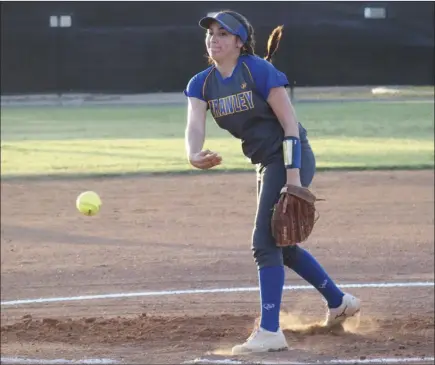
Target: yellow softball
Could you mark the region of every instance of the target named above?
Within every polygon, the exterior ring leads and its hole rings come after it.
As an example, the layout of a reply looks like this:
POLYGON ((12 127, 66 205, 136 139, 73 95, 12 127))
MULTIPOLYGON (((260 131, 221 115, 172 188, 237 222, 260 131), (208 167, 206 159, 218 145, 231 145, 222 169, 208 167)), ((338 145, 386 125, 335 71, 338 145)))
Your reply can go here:
POLYGON ((102 204, 101 200, 98 194, 92 191, 85 191, 78 196, 76 200, 76 206, 79 211, 83 214, 87 216, 92 216, 96 215, 99 211, 102 204))

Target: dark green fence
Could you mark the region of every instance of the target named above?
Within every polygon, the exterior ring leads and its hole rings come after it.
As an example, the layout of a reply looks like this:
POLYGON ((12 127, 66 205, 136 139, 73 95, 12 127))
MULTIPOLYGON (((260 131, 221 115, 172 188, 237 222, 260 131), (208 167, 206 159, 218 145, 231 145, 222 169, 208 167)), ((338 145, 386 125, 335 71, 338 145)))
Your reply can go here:
POLYGON ((253 2, 219 3, 219 9, 211 2, 70 2, 9 2, 1 4, 1 94, 71 92, 139 93, 162 91, 181 91, 192 75, 206 67, 203 31, 196 25, 199 18, 209 11, 230 8, 244 13, 251 21, 256 29, 257 53, 263 55, 268 34, 278 24, 285 24, 285 32, 275 63, 296 86, 367 85, 434 85, 434 37, 433 2, 384 2, 306 2, 253 2), (386 8, 386 19, 365 19, 364 9, 373 5, 386 8), (50 27, 50 16, 71 16, 71 27, 50 27))

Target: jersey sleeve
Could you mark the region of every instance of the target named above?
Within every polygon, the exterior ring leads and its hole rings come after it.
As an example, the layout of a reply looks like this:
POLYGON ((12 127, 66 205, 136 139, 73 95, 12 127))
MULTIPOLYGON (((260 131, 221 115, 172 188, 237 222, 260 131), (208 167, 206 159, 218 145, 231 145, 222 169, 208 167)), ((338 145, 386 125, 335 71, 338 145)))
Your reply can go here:
POLYGON ((289 84, 287 77, 284 73, 278 70, 274 65, 267 61, 259 57, 250 57, 250 60, 248 61, 248 65, 251 70, 254 81, 259 91, 265 100, 267 100, 271 89, 275 87, 288 86, 289 84))
POLYGON ((203 90, 204 83, 206 78, 209 71, 208 69, 204 71, 197 74, 190 79, 184 91, 184 95, 188 97, 194 97, 204 101, 203 90))

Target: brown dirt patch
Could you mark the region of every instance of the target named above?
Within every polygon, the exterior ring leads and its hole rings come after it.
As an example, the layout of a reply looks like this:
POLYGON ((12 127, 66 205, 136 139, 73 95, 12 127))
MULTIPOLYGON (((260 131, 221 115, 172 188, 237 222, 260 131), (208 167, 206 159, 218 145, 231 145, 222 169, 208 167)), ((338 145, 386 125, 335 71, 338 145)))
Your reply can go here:
MULTIPOLYGON (((58 181, 38 181, 2 182, 1 219, 1 301, 34 298, 183 289, 257 286, 257 277, 250 250, 250 238, 255 207, 255 176, 251 174, 209 175, 58 181), (80 216, 74 206, 76 195, 87 189, 99 192, 104 202, 102 213, 96 217, 80 216)), ((248 336, 258 314, 258 292, 135 297, 129 298, 2 306, 1 333, 2 357, 28 357, 42 359, 108 358, 129 363, 178 363, 198 357, 227 358, 230 347, 248 336)), ((319 204, 321 217, 311 239, 306 245, 339 283, 434 281, 433 190, 433 171, 408 172, 328 172, 317 174, 312 190, 328 200, 319 204)), ((434 334, 434 287, 406 288, 365 288, 349 290, 364 301, 359 330, 330 333, 306 325, 318 322, 324 314, 324 305, 316 291, 284 291, 282 324, 292 348, 289 352, 254 356, 247 360, 303 361, 342 358, 433 356, 434 334)), ((306 284, 292 272, 287 271, 286 284, 306 284)))

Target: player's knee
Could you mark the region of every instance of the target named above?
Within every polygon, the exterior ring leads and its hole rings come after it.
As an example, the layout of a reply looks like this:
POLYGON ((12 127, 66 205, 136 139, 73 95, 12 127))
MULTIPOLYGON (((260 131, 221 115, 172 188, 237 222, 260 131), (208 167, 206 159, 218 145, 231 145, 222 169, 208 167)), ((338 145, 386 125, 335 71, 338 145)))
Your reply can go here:
POLYGON ((280 248, 276 246, 275 240, 271 234, 271 230, 270 226, 266 225, 256 224, 253 231, 252 238, 252 253, 256 264, 259 269, 264 267, 275 266, 283 265, 283 260, 282 253, 280 248))
POLYGON ((292 268, 295 263, 297 262, 301 252, 301 248, 297 245, 293 246, 289 246, 282 249, 283 262, 286 267, 292 268))
POLYGON ((259 269, 266 267, 275 266, 283 266, 283 259, 281 251, 278 247, 268 247, 266 248, 253 248, 253 256, 256 264, 259 269))

